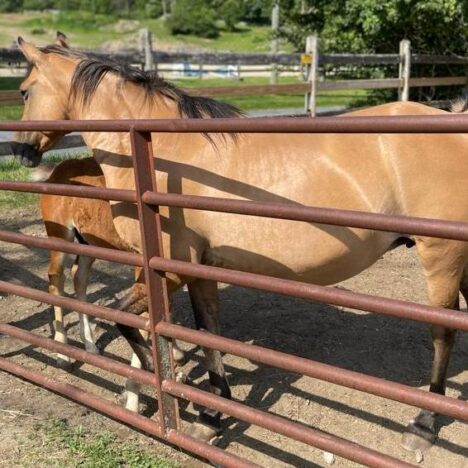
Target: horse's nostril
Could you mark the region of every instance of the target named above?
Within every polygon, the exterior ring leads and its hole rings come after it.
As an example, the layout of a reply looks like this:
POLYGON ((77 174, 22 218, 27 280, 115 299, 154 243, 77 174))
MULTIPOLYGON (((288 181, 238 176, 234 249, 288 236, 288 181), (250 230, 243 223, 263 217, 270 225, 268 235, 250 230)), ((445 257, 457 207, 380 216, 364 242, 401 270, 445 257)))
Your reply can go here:
POLYGON ((16 155, 19 153, 19 144, 16 142, 12 142, 10 143, 11 149, 13 154, 16 155))
POLYGON ((28 167, 36 167, 41 161, 42 153, 37 150, 34 145, 28 144, 29 143, 12 142, 11 146, 13 154, 17 157, 17 159, 23 166, 28 167))

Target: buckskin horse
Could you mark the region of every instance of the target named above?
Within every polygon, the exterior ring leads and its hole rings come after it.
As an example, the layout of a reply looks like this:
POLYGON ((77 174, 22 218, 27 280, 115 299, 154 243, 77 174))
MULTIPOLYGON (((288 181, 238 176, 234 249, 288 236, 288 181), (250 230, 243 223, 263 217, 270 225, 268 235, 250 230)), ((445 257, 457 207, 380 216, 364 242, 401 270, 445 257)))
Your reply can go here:
MULTIPOLYGON (((153 135, 153 150, 156 157, 158 190, 184 194, 264 201, 282 201, 296 204, 464 221, 468 221, 468 135, 438 134, 264 134, 219 135, 158 133, 153 135)), ((376 231, 274 219, 162 207, 164 253, 169 258, 325 285, 337 283, 357 274, 374 263, 382 254, 402 242, 405 233, 376 231)), ((20 88, 25 100, 23 120, 90 119, 194 118, 242 117, 234 107, 201 97, 192 97, 156 76, 110 60, 55 46, 39 49, 19 38, 19 45, 31 68, 20 88)), ((468 243, 416 236, 414 241, 426 276, 430 303, 435 306, 458 309, 459 292, 468 297, 468 243)), ((114 133, 84 133, 83 137, 103 172, 107 188, 135 189, 129 135, 114 133)), ((167 274, 169 295, 188 282, 197 326, 219 334, 217 282, 167 274)), ((455 334, 453 330, 434 325, 432 331, 434 354, 430 391, 445 394, 447 368, 455 334)), ((59 132, 37 132, 18 132, 12 148, 24 166, 38 166, 42 155, 63 135, 59 132)), ((425 448, 435 440, 435 414, 424 409, 408 424, 403 443, 409 449, 425 448)), ((113 204, 113 220, 118 233, 132 249, 142 252, 136 206, 113 204)), ((416 103, 388 104, 353 113, 359 116, 439 115, 445 112, 416 103)), ((225 397, 231 397, 219 351, 207 351, 207 363, 212 391, 225 397)), ((220 431, 220 414, 204 408, 191 428, 192 435, 208 441, 220 431)), ((149 352, 138 348, 136 335, 124 330, 146 369, 152 366, 149 352)))

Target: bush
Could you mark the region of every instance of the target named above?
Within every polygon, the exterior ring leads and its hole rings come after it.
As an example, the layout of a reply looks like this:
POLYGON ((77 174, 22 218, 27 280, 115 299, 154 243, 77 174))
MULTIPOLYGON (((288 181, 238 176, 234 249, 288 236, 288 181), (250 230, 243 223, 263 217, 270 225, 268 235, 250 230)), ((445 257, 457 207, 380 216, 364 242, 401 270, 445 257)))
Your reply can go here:
POLYGON ((52 0, 24 0, 23 5, 24 9, 27 10, 35 10, 39 11, 49 9, 54 7, 54 3, 56 3, 52 0))
POLYGON ((219 12, 222 18, 225 22, 226 29, 229 31, 235 31, 237 23, 243 19, 245 12, 243 11, 242 4, 237 0, 225 0, 222 5, 219 12))
POLYGON ((42 28, 34 28, 31 30, 31 34, 34 35, 43 35, 47 32, 42 28))
POLYGON ((216 12, 207 4, 205 0, 177 0, 173 10, 167 20, 167 25, 172 34, 191 34, 207 38, 215 38, 219 36, 219 32, 216 23, 216 12))
POLYGON ((23 0, 3 0, 1 1, 0 2, 0 12, 14 12, 21 11, 23 8, 23 0))
POLYGON ((162 8, 162 4, 161 0, 134 0, 134 8, 139 16, 146 18, 157 18, 161 16, 163 12, 162 8))

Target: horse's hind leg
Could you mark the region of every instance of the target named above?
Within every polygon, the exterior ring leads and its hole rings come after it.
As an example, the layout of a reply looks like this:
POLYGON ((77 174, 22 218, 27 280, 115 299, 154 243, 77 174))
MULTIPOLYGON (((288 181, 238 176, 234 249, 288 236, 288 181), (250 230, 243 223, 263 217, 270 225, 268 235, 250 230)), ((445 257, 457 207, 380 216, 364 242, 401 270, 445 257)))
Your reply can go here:
MULTIPOLYGON (((82 256, 78 256, 72 268, 72 274, 76 298, 82 301, 86 301, 86 293, 90 270, 95 259, 93 258, 82 256)), ((86 351, 96 354, 100 354, 95 342, 94 334, 93 332, 88 315, 84 314, 79 314, 80 326, 80 333, 81 339, 85 346, 86 351)))
MULTIPOLYGON (((445 241, 433 239, 421 241, 418 245, 418 250, 427 281, 430 304, 437 307, 459 309, 459 291, 465 263, 466 254, 462 243, 453 241, 445 241)), ((432 326, 432 338, 434 350, 434 354, 431 377, 430 391, 436 393, 444 395, 446 387, 447 370, 455 336, 455 330, 450 329, 439 326, 432 326)), ((403 446, 409 450, 425 450, 430 447, 436 438, 438 430, 436 423, 436 413, 426 410, 422 410, 419 414, 408 426, 403 438, 403 446)))
MULTIPOLYGON (((188 286, 196 323, 197 329, 204 329, 213 334, 219 334, 220 330, 219 319, 219 313, 217 283, 213 281, 201 280, 200 279, 188 284, 188 286)), ((211 391, 215 394, 227 398, 231 398, 231 392, 225 374, 221 353, 214 349, 204 348, 209 376, 211 391)), ((192 426, 189 431, 191 436, 206 441, 210 441, 221 433, 221 413, 210 409, 205 408, 200 411, 199 419, 192 426)))

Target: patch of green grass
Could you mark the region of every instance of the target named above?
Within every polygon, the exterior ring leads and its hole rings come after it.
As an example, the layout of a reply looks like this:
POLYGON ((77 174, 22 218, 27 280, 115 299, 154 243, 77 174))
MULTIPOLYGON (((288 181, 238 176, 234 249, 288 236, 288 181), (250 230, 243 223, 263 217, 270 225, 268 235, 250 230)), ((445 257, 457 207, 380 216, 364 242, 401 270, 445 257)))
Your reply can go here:
MULTIPOLYGON (((30 169, 23 166, 12 157, 5 158, 0 158, 0 180, 9 181, 26 181, 30 180, 33 169, 30 169)), ((6 191, 0 190, 0 209, 5 208, 19 208, 28 206, 37 202, 38 198, 38 194, 6 191)), ((44 161, 48 163, 58 163, 70 157, 77 158, 87 157, 90 155, 86 152, 81 155, 53 154, 44 157, 44 161)))
POLYGON ((0 77, 0 90, 18 90, 20 85, 24 78, 20 77, 0 77))
MULTIPOLYGON (((196 78, 185 78, 172 80, 178 87, 197 87, 232 86, 257 85, 262 85, 269 84, 270 77, 264 76, 257 77, 245 77, 241 80, 220 78, 208 78, 204 79, 196 78)), ((278 82, 280 84, 285 84, 300 83, 297 77, 293 76, 280 76, 278 82)))
MULTIPOLYGON (((270 33, 271 29, 267 26, 250 26, 240 25, 236 31, 232 32, 221 30, 218 38, 214 39, 201 38, 197 36, 189 35, 179 35, 173 36, 167 28, 163 18, 142 20, 142 24, 147 27, 152 31, 156 41, 171 42, 181 46, 185 45, 220 51, 245 52, 269 52, 271 47, 270 42, 270 33)), ((292 47, 282 43, 281 50, 287 52, 292 51, 292 47)))
POLYGON ((0 106, 0 120, 20 120, 22 116, 23 109, 23 105, 14 105, 12 106, 0 106))
MULTIPOLYGON (((301 108, 304 104, 304 94, 295 94, 267 95, 263 94, 256 96, 223 96, 220 100, 232 104, 245 111, 268 109, 295 108, 301 108)), ((228 80, 221 78, 206 79, 192 78, 174 80, 177 86, 188 88, 195 87, 228 86, 259 85, 269 84, 269 77, 248 77, 241 81, 237 80, 228 80)), ((317 95, 317 106, 328 106, 341 105, 351 107, 367 98, 367 90, 344 90, 342 91, 323 91, 317 95)), ((279 80, 279 84, 299 83, 298 78, 293 76, 280 76, 279 80)))
MULTIPOLYGON (((10 158, 6 159, 1 158, 0 161, 0 180, 11 181, 27 181, 30 177, 31 170, 22 166, 15 160, 10 158)), ((11 208, 16 207, 18 208, 27 206, 37 202, 38 196, 37 194, 5 191, 1 190, 0 193, 0 208, 11 208)))
MULTIPOLYGON (((153 33, 155 40, 156 48, 159 42, 181 47, 195 47, 213 51, 252 52, 268 52, 270 48, 270 38, 271 28, 267 26, 257 26, 240 23, 234 32, 221 29, 218 39, 207 39, 189 35, 181 35, 173 36, 167 27, 163 18, 149 19, 144 17, 139 19, 134 30, 120 30, 114 26, 118 20, 115 16, 111 15, 94 14, 86 11, 42 12, 28 12, 22 15, 3 15, 0 19, 1 33, 0 42, 8 47, 19 29, 23 29, 24 33, 38 36, 41 41, 52 41, 56 30, 60 30, 66 33, 70 38, 74 47, 83 48, 100 48, 104 42, 116 39, 122 40, 122 43, 134 41, 134 37, 138 29, 148 27, 153 33)), ((285 44, 280 44, 280 50, 287 52, 292 51, 292 46, 285 44)))
POLYGON ((120 32, 114 30, 113 25, 117 21, 116 17, 109 15, 95 14, 85 11, 64 11, 45 15, 41 14, 35 15, 22 22, 21 26, 32 34, 36 30, 43 30, 54 34, 58 30, 65 32, 70 38, 74 47, 95 49, 101 47, 103 43, 110 40, 128 37, 132 33, 120 32))
POLYGON ((135 442, 123 442, 110 432, 101 432, 97 434, 92 434, 86 431, 80 426, 71 429, 64 420, 58 420, 43 428, 45 439, 46 449, 60 453, 59 466, 65 468, 72 467, 95 468, 112 468, 116 467, 135 468, 174 468, 180 466, 173 461, 165 459, 144 449, 135 442))
MULTIPOLYGON (((224 102, 228 102, 245 111, 273 109, 298 109, 304 107, 304 95, 292 94, 283 94, 279 95, 243 96, 228 97, 220 99, 224 102)), ((336 92, 319 94, 317 97, 317 107, 328 106, 340 106, 353 107, 354 103, 366 96, 365 91, 359 92, 352 92, 354 93, 345 92, 342 94, 336 92)))
POLYGON ((45 15, 41 15, 25 20, 21 25, 29 29, 39 28, 58 29, 69 32, 92 32, 92 30, 104 27, 115 22, 116 18, 110 15, 95 14, 85 11, 64 11, 45 15))
MULTIPOLYGON (((0 105, 0 120, 17 120, 21 119, 22 114, 23 110, 23 105, 0 105)), ((23 78, 19 77, 0 77, 0 90, 3 91, 18 90, 23 78)))

